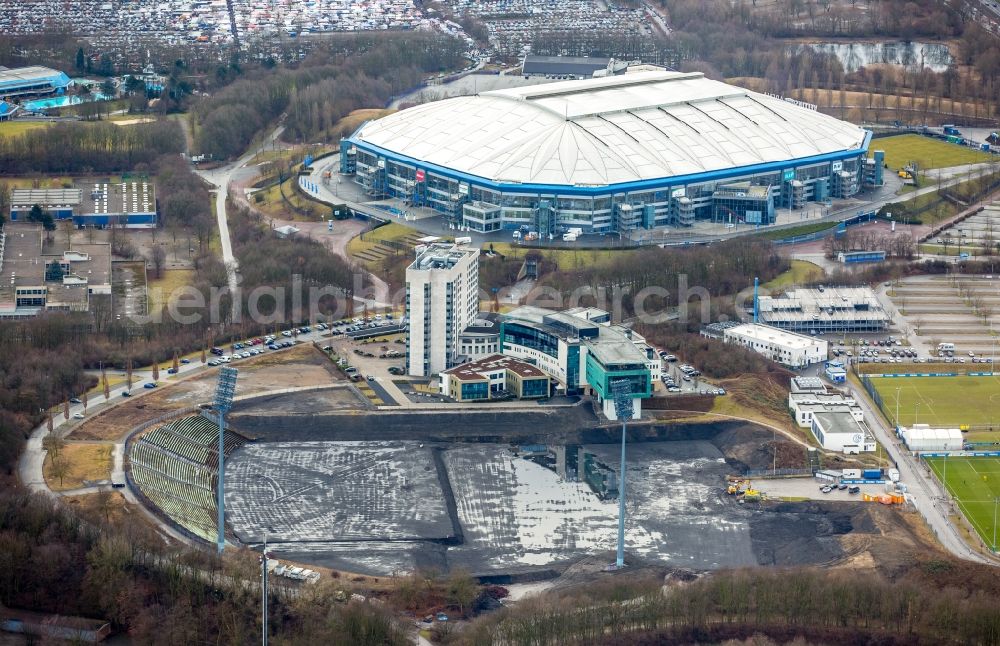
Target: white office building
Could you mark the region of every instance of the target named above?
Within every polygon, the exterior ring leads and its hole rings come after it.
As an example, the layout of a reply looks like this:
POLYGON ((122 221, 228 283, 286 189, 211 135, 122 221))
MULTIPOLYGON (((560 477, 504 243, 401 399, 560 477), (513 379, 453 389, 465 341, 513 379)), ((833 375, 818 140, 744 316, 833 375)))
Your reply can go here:
POLYGON ((417 247, 416 260, 406 269, 406 315, 410 321, 406 347, 406 365, 408 374, 416 376, 431 376, 457 364, 460 351, 460 335, 476 318, 479 303, 478 284, 478 263, 479 249, 451 243, 436 243, 417 247))
POLYGON ((793 368, 800 368, 827 360, 828 353, 828 343, 821 339, 789 332, 765 325, 747 323, 726 328, 723 333, 724 340, 728 343, 736 343, 748 348, 782 365, 793 368))

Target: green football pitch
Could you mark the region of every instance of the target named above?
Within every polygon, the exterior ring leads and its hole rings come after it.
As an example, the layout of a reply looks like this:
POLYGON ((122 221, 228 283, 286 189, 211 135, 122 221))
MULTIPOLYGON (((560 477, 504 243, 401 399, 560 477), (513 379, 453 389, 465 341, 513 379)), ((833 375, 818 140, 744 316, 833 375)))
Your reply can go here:
POLYGON ((992 546, 996 551, 995 538, 1000 543, 1000 531, 995 532, 996 512, 1000 510, 1000 465, 1000 457, 936 457, 925 459, 940 481, 944 483, 967 519, 988 546, 992 546))
POLYGON ((933 427, 988 426, 996 427, 1000 422, 1000 376, 971 377, 963 375, 955 377, 871 377, 872 383, 882 399, 884 412, 891 418, 895 417, 897 408, 897 389, 899 389, 898 418, 897 423, 902 426, 910 426, 915 422, 928 424, 933 427))

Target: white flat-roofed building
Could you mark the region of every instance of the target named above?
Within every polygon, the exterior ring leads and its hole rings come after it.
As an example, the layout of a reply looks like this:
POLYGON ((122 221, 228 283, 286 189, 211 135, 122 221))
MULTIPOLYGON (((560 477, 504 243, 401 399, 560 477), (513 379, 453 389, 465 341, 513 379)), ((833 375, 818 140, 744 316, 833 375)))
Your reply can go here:
POLYGON ((478 263, 479 249, 451 243, 435 243, 418 247, 416 260, 406 269, 406 315, 409 321, 406 349, 407 374, 418 376, 430 376, 456 365, 460 352, 460 335, 475 320, 479 307, 478 280, 478 263))
POLYGON ((834 410, 827 412, 816 412, 812 414, 811 430, 816 439, 823 448, 830 451, 842 452, 846 454, 857 454, 863 452, 871 452, 876 450, 876 442, 868 426, 863 419, 859 420, 851 412, 844 410, 834 410))
POLYGON ((742 324, 726 328, 723 332, 723 339, 728 343, 736 343, 754 351, 780 364, 794 368, 800 368, 827 360, 828 345, 825 340, 784 331, 770 326, 757 324, 742 324))
POLYGON ((909 451, 957 451, 962 450, 964 442, 960 428, 933 428, 926 424, 915 424, 910 427, 901 427, 899 432, 909 451))

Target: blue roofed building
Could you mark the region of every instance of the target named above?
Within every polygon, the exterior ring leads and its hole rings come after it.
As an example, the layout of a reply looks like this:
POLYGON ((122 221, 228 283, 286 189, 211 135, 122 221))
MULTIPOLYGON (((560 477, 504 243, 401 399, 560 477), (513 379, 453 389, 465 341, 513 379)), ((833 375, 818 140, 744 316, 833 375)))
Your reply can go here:
POLYGON ((64 73, 51 68, 39 66, 32 66, 19 68, 0 68, 0 98, 5 98, 25 96, 41 96, 55 94, 63 94, 73 81, 64 73))
POLYGON ((19 106, 0 100, 0 121, 3 121, 12 118, 17 110, 19 106))

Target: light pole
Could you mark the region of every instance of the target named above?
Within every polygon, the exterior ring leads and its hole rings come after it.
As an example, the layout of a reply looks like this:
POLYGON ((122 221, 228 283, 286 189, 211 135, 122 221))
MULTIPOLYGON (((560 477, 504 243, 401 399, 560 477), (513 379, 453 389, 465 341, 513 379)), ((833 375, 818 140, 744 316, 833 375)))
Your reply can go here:
POLYGON ((619 504, 618 537, 616 560, 616 569, 624 568, 624 530, 625 508, 626 462, 626 430, 627 420, 633 416, 633 403, 630 383, 628 379, 616 379, 610 383, 613 397, 616 416, 622 423, 620 471, 619 484, 619 504))
POLYGON ((225 545, 224 473, 224 441, 225 415, 231 410, 239 370, 230 366, 224 366, 220 370, 214 402, 215 410, 218 416, 219 433, 218 438, 218 464, 217 493, 218 522, 217 533, 217 548, 219 555, 223 553, 225 545))
POLYGON ((262 645, 267 646, 268 642, 268 566, 267 543, 267 531, 265 530, 264 535, 263 548, 261 557, 262 577, 262 645))
POLYGON ((896 391, 896 435, 899 435, 899 392, 903 388, 897 388, 896 391))
POLYGON ((996 553, 997 549, 997 511, 998 503, 1000 503, 1000 497, 994 497, 994 515, 993 538, 993 552, 996 553))

